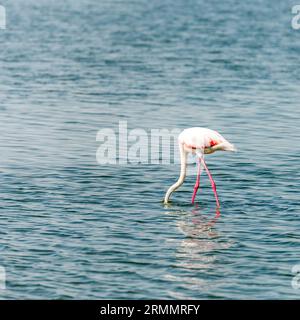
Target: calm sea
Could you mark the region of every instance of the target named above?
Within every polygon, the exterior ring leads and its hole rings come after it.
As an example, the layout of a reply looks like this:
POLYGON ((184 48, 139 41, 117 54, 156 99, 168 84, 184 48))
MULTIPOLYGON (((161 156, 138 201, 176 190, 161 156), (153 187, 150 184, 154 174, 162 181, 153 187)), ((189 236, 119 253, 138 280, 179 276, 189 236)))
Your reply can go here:
POLYGON ((41 0, 2 0, 7 16, 7 30, 0 30, 0 266, 6 270, 6 289, 0 289, 0 299, 42 298, 47 299, 140 299, 151 298, 174 299, 300 299, 300 288, 292 284, 292 267, 300 264, 300 218, 299 214, 300 140, 299 118, 300 112, 300 32, 291 28, 292 1, 255 0, 251 1, 159 0, 120 1, 74 0, 61 1, 41 0), (122 166, 97 164, 96 153, 100 143, 95 140, 98 130, 105 128, 117 129, 119 121, 127 121, 129 129, 166 129, 202 126, 218 130, 240 150, 236 154, 217 153, 206 158, 215 179, 221 202, 220 216, 216 217, 214 200, 207 177, 203 176, 196 206, 190 204, 194 181, 190 175, 180 190, 173 195, 171 205, 166 207, 160 202, 166 190, 178 177, 179 165, 142 164, 122 166))

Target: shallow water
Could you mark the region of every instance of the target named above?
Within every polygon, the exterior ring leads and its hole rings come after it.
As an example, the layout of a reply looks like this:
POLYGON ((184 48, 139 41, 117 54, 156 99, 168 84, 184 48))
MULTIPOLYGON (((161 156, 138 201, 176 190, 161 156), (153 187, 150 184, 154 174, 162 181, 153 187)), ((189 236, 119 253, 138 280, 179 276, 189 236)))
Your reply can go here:
POLYGON ((1 157, 0 176, 0 265, 6 269, 6 290, 0 290, 0 297, 4 299, 39 298, 116 299, 173 298, 238 299, 253 298, 295 299, 300 297, 300 291, 292 287, 292 266, 300 264, 299 173, 299 104, 300 100, 299 79, 300 32, 291 28, 291 1, 253 1, 163 1, 107 1, 85 0, 57 2, 53 1, 0 1, 7 9, 7 30, 0 30, 1 47, 0 52, 0 142, 1 157), (217 153, 206 158, 215 179, 221 202, 220 214, 216 213, 214 200, 207 177, 203 177, 196 206, 189 204, 195 177, 189 176, 180 190, 173 195, 171 205, 165 206, 160 203, 167 188, 178 178, 179 166, 154 164, 126 165, 99 165, 96 160, 98 130, 107 127, 116 129, 120 120, 127 120, 129 129, 180 128, 203 126, 218 130, 239 148, 236 154, 217 153))

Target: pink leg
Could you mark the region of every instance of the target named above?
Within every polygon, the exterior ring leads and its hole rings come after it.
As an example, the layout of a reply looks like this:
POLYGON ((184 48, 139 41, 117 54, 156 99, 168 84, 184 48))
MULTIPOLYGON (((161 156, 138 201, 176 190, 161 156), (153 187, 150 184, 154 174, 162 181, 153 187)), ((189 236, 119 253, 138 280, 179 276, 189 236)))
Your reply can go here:
POLYGON ((210 180, 212 187, 215 197, 217 205, 217 207, 220 207, 219 201, 216 188, 216 185, 208 168, 203 158, 201 160, 210 180))
POLYGON ((197 171, 197 175, 196 182, 194 188, 194 190, 192 198, 192 204, 194 204, 194 202, 196 195, 198 189, 200 184, 200 178, 201 164, 201 160, 199 159, 198 167, 197 171))

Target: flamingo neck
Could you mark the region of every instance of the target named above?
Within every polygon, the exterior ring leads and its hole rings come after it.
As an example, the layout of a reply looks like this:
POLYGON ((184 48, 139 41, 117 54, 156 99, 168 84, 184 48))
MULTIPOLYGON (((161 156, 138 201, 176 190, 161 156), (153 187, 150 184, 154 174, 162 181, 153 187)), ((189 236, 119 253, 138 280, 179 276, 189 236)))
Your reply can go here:
POLYGON ((164 203, 167 204, 172 193, 183 184, 184 181, 186 176, 187 158, 187 153, 184 149, 184 146, 181 144, 179 144, 180 153, 181 165, 180 175, 176 183, 173 184, 168 190, 166 194, 164 199, 164 203))

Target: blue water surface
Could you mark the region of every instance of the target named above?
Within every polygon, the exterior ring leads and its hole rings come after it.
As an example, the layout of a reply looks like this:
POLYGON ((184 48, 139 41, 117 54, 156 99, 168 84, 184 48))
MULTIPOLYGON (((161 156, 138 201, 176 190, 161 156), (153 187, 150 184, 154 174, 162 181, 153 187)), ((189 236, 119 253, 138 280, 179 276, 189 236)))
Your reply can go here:
POLYGON ((300 263, 300 218, 299 214, 300 138, 299 119, 300 111, 300 30, 291 29, 292 1, 184 0, 120 1, 74 0, 59 1, 43 0, 1 0, 7 12, 7 29, 0 31, 0 264, 6 270, 6 289, 0 289, 0 299, 147 299, 300 299, 300 290, 292 286, 292 267, 300 263), (170 206, 164 206, 161 201, 167 188, 178 179, 179 165, 156 164, 101 165, 96 162, 97 131, 103 128, 117 129, 119 121, 128 121, 128 130, 139 128, 149 131, 154 128, 166 129, 202 126, 218 130, 239 148, 238 153, 216 153, 206 158, 215 179, 221 202, 220 215, 216 215, 215 203, 208 179, 204 174, 196 206, 190 204, 195 176, 188 176, 184 185, 173 196, 170 206))

